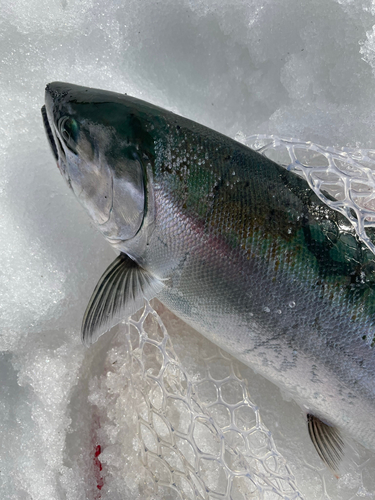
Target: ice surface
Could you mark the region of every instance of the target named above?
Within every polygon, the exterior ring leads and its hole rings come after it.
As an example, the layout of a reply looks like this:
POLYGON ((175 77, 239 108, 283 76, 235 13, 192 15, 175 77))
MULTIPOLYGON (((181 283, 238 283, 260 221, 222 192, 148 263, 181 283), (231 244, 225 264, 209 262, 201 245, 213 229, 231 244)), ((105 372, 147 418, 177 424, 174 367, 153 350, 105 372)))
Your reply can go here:
MULTIPOLYGON (((0 1, 0 95, 2 113, 0 143, 0 319, 0 483, 1 499, 35 499, 132 498, 132 492, 152 487, 132 452, 119 453, 119 446, 137 447, 134 430, 116 410, 119 387, 111 394, 107 352, 111 352, 114 333, 110 333, 88 351, 80 345, 79 330, 82 314, 96 281, 113 257, 113 253, 90 223, 59 175, 45 137, 40 112, 46 82, 58 80, 123 92, 148 100, 212 127, 228 135, 277 134, 330 146, 369 148, 374 147, 375 117, 374 83, 375 65, 374 5, 371 0, 324 0, 304 2, 297 0, 249 0, 230 2, 219 0, 116 1, 110 0, 0 1), (108 406, 108 424, 102 434, 94 403, 95 396, 99 407, 108 406)), ((279 391, 258 377, 246 372, 252 397, 281 454, 285 457, 305 498, 375 498, 375 488, 372 473, 374 459, 361 449, 357 461, 360 465, 337 482, 322 467, 309 442, 303 417, 294 403, 282 400, 279 391)), ((199 340, 182 336, 177 328, 174 346, 177 353, 198 376, 203 365, 198 358, 199 340)))

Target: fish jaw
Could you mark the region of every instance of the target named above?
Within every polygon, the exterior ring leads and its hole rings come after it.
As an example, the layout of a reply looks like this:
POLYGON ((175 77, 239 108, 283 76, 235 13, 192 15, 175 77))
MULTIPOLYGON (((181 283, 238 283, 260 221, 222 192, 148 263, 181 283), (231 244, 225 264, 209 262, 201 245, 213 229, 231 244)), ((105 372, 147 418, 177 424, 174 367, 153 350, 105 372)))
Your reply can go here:
POLYGON ((47 115, 46 107, 44 104, 41 109, 42 117, 45 130, 53 156, 55 157, 56 161, 58 161, 58 153, 54 136, 51 128, 49 124, 49 121, 47 115))
POLYGON ((122 126, 122 115, 126 116, 126 110, 122 102, 114 101, 110 92, 98 91, 60 82, 55 82, 47 85, 45 93, 45 106, 42 110, 43 119, 47 136, 61 173, 79 201, 88 213, 98 229, 111 244, 132 240, 142 227, 147 209, 147 166, 134 145, 128 141, 127 128, 122 126))

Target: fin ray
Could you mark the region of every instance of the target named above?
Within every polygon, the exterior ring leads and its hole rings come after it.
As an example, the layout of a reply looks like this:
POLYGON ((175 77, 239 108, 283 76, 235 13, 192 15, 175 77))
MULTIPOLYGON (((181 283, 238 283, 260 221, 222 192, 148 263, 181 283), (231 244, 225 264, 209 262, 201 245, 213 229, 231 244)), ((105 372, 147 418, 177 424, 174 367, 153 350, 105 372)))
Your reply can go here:
POLYGON ((89 345, 93 343, 104 333, 124 318, 128 317, 142 307, 144 299, 150 300, 158 294, 164 286, 162 282, 148 271, 139 266, 138 264, 125 254, 121 253, 105 271, 97 284, 86 309, 82 324, 82 340, 85 345, 89 345))
POLYGON ((307 416, 309 436, 318 454, 324 463, 334 474, 338 478, 339 467, 344 455, 343 451, 344 443, 339 432, 336 428, 325 423, 317 417, 309 413, 307 416))

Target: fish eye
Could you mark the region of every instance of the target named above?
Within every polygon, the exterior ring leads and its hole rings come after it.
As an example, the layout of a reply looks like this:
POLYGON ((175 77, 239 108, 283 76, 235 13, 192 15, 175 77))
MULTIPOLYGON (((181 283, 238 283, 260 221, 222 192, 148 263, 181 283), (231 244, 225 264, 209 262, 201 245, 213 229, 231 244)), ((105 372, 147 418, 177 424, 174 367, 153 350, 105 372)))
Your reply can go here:
POLYGON ((73 153, 77 154, 76 147, 79 130, 79 127, 77 122, 74 118, 65 116, 60 119, 58 123, 58 127, 62 138, 67 146, 73 153))

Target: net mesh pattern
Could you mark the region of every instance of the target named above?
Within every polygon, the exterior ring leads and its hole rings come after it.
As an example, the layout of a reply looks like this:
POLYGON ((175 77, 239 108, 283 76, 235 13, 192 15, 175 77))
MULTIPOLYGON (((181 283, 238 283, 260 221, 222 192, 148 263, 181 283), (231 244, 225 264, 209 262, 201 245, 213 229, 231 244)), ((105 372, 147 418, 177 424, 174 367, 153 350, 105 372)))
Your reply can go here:
POLYGON ((370 237, 368 229, 375 227, 375 150, 345 148, 337 149, 330 147, 323 147, 311 142, 305 142, 294 139, 281 138, 273 135, 255 135, 247 137, 238 135, 237 139, 262 154, 305 178, 310 186, 321 200, 333 209, 343 214, 353 227, 359 237, 371 251, 375 253, 375 239, 370 237))
POLYGON ((127 323, 129 330, 129 369, 134 397, 143 404, 137 404, 137 433, 140 444, 141 461, 152 477, 155 487, 155 493, 162 493, 161 498, 176 498, 198 500, 230 499, 239 500, 251 498, 264 499, 291 499, 302 498, 296 486, 294 478, 283 457, 277 450, 271 434, 262 422, 257 406, 251 401, 246 382, 235 369, 231 357, 216 347, 204 359, 204 370, 193 378, 189 376, 174 352, 168 333, 160 317, 147 302, 140 318, 130 318, 127 323))

